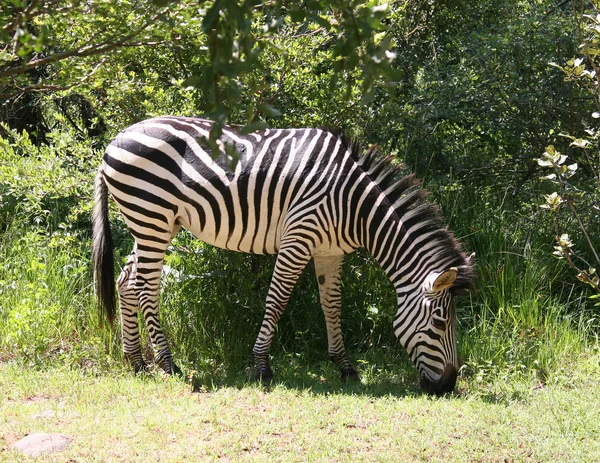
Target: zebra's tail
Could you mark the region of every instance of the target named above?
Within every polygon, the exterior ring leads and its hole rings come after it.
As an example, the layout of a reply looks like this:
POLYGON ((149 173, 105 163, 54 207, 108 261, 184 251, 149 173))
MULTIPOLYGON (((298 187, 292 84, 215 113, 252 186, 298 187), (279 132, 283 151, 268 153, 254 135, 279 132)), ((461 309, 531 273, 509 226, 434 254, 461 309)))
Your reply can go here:
POLYGON ((94 199, 94 207, 92 215, 92 255, 94 270, 94 276, 99 310, 105 313, 111 327, 115 319, 116 307, 114 269, 114 252, 112 236, 108 213, 108 190, 104 179, 102 170, 100 168, 95 178, 94 199))

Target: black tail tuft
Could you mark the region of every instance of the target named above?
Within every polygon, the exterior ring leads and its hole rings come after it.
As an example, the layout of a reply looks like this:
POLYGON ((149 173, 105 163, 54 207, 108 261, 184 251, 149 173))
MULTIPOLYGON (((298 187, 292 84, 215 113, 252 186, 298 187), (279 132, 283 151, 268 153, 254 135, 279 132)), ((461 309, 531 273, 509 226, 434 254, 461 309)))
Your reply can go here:
POLYGON ((100 312, 104 311, 111 327, 115 319, 116 309, 115 287, 114 270, 114 253, 112 237, 108 213, 108 190, 104 179, 102 170, 100 169, 95 178, 94 201, 94 207, 92 217, 93 234, 92 245, 92 256, 94 267, 94 275, 99 308, 100 312))

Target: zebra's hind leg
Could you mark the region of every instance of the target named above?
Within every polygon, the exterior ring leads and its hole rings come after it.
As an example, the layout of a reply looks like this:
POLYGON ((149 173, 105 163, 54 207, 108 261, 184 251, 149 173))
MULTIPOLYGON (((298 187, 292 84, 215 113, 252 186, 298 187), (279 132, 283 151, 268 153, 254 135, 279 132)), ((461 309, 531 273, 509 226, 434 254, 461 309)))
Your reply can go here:
POLYGON ((270 366, 269 353, 276 325, 286 307, 293 289, 301 273, 310 259, 310 252, 305 244, 296 240, 292 240, 287 246, 282 242, 282 247, 277 257, 273 274, 266 301, 266 310, 253 351, 253 355, 258 379, 263 382, 270 382, 273 378, 273 373, 270 366))
POLYGON ((355 381, 361 380, 358 373, 352 364, 345 348, 341 328, 341 269, 343 260, 343 256, 330 256, 326 257, 314 257, 316 275, 319 286, 320 302, 325 317, 328 339, 328 350, 329 356, 333 362, 337 364, 340 369, 341 377, 344 381, 348 379, 355 381))
POLYGON ((141 307, 154 351, 156 364, 168 374, 182 375, 182 373, 178 366, 174 363, 168 343, 160 324, 159 317, 159 296, 160 282, 164 256, 168 242, 154 241, 151 246, 138 244, 135 249, 136 257, 135 291, 141 307))
POLYGON ((117 280, 117 284, 121 317, 122 346, 125 357, 132 366, 136 373, 148 370, 142 355, 140 342, 138 316, 139 300, 135 290, 136 272, 135 260, 136 256, 134 247, 134 251, 130 255, 128 260, 117 280))

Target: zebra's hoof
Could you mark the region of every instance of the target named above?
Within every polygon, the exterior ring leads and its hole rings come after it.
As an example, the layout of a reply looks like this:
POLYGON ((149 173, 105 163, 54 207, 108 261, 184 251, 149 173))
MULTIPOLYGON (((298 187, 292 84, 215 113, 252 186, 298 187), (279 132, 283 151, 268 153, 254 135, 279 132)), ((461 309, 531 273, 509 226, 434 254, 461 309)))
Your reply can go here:
POLYGON ((347 369, 341 370, 341 380, 345 382, 349 380, 354 382, 358 382, 360 381, 360 377, 357 371, 353 368, 349 368, 347 369))
POLYGON ((263 369, 258 370, 257 375, 257 380, 261 383, 267 385, 271 384, 274 376, 272 370, 268 367, 263 369))
POLYGON ((132 364, 133 370, 135 374, 141 374, 148 373, 148 365, 143 362, 139 362, 132 364))
POLYGON ((179 367, 174 363, 171 363, 169 369, 163 368, 163 369, 167 375, 172 376, 183 377, 183 373, 179 367))
POLYGON ((183 373, 181 369, 174 363, 172 363, 171 366, 171 370, 170 374, 173 376, 182 377, 183 375, 183 373))
POLYGON ((168 362, 157 362, 157 366, 167 375, 172 376, 182 377, 183 375, 182 371, 181 370, 174 362, 170 361, 168 362))

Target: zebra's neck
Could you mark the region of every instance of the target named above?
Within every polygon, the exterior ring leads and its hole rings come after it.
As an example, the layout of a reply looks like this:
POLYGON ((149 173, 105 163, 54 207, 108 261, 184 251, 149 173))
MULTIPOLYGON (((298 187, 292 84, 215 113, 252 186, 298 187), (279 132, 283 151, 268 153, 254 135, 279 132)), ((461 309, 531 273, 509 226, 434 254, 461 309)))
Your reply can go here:
POLYGON ((364 247, 373 255, 389 277, 398 294, 409 292, 415 287, 422 284, 429 274, 433 272, 441 272, 449 267, 464 265, 464 256, 457 246, 451 234, 435 220, 429 217, 419 208, 424 206, 420 206, 401 215, 382 201, 375 210, 362 214, 361 221, 366 224, 364 228, 365 232, 364 247))
POLYGON ((420 187, 418 180, 411 175, 403 177, 395 176, 399 169, 378 158, 367 161, 359 182, 360 186, 354 189, 348 202, 356 207, 348 207, 348 214, 356 214, 350 221, 355 225, 348 234, 349 240, 368 250, 378 262, 387 274, 399 295, 409 292, 419 285, 433 272, 441 272, 451 267, 465 265, 465 257, 453 236, 441 222, 441 216, 434 205, 424 200, 425 193, 420 187))

